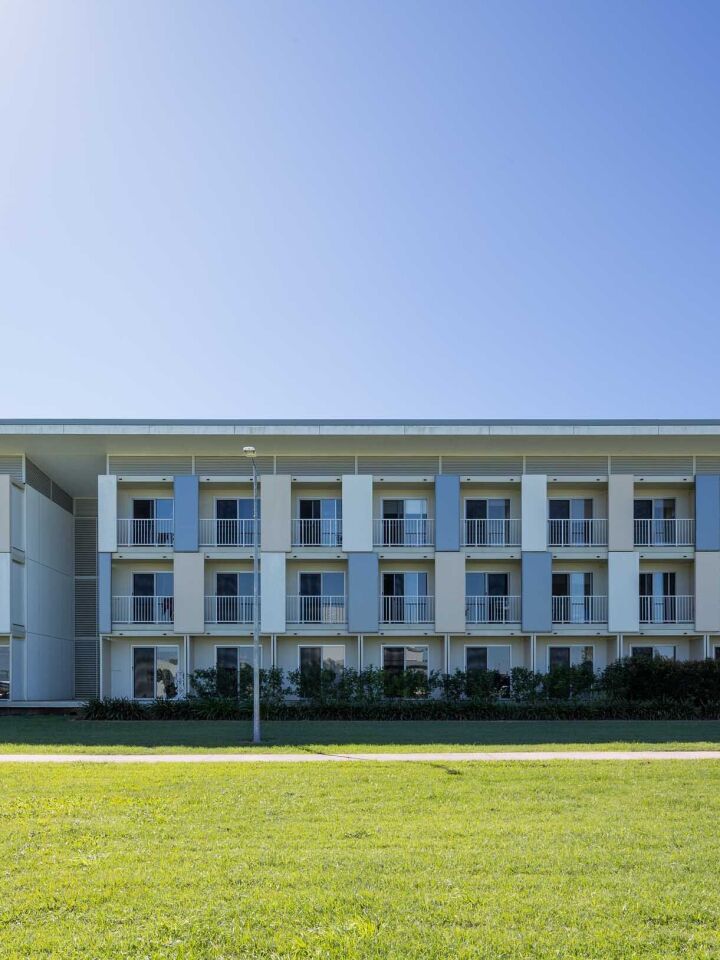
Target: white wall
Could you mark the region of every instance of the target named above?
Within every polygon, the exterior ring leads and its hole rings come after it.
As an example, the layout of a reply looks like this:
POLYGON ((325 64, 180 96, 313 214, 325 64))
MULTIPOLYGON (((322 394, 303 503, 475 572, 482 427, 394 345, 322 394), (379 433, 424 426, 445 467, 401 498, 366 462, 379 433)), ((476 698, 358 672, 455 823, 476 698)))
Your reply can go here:
POLYGON ((522 550, 529 552, 541 552, 547 550, 547 477, 542 475, 523 475, 521 482, 521 510, 522 550))
POLYGON ((286 588, 285 553, 261 552, 261 624, 263 632, 272 633, 284 633, 286 625, 286 588))
POLYGON ((350 552, 370 552, 373 547, 373 477, 366 475, 343 475, 342 483, 343 529, 342 540, 343 550, 350 552))
POLYGON ((98 529, 97 534, 98 552, 117 552, 117 532, 118 500, 117 477, 113 475, 98 475, 98 529))

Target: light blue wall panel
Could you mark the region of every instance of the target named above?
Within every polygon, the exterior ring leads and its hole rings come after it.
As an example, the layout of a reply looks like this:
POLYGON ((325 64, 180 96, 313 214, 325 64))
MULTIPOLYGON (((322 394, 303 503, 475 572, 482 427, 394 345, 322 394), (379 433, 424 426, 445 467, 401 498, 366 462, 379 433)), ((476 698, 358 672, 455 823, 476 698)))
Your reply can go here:
POLYGON ((348 558, 348 630, 352 633, 374 633, 378 631, 379 609, 379 565, 377 553, 349 553, 348 558))
POLYGON ((695 476, 696 549, 700 551, 720 551, 720 476, 707 474, 695 476))
POLYGON ((435 479, 435 541, 436 551, 456 551, 460 549, 460 476, 448 475, 437 475, 435 479))
POLYGON ((552 557, 550 552, 529 552, 523 551, 521 563, 522 573, 522 631, 533 633, 548 632, 552 629, 552 557))
POLYGON ((111 614, 112 580, 112 554, 103 552, 98 554, 98 627, 99 633, 110 633, 112 629, 111 614))
POLYGON ((198 551, 199 543, 199 481, 197 475, 179 476, 174 478, 174 523, 175 529, 174 546, 175 552, 193 552, 198 551))

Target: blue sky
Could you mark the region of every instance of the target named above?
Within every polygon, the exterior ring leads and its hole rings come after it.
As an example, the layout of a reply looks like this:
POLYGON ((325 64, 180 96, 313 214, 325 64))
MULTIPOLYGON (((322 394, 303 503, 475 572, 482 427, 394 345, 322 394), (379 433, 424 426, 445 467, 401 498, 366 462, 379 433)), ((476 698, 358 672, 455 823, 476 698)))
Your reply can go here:
POLYGON ((577 0, 453 2, 143 0, 0 0, 0 317, 3 347, 0 416, 246 417, 718 417, 720 266, 720 8, 717 3, 577 0))

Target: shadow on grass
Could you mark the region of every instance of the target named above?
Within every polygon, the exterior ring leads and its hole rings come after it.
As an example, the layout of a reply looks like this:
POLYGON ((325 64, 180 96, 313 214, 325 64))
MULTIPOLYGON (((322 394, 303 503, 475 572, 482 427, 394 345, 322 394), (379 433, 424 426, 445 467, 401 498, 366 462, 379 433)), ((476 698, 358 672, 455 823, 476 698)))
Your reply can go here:
MULTIPOLYGON (((616 743, 657 745, 710 744, 720 746, 720 721, 392 721, 382 722, 360 721, 310 721, 280 722, 264 722, 262 749, 272 748, 305 749, 329 747, 342 749, 347 746, 442 748, 452 746, 471 748, 572 744, 600 746, 616 743)), ((251 724, 247 721, 85 721, 67 717, 28 717, 0 716, 0 750, 16 750, 22 747, 126 748, 231 750, 250 748, 251 724)))

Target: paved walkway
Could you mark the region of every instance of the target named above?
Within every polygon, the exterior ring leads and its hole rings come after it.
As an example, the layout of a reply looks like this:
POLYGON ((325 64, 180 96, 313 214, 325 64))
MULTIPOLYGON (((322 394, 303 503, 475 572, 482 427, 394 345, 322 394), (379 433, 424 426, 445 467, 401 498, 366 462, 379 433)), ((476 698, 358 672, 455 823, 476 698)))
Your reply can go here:
POLYGON ((98 764, 259 763, 390 762, 480 762, 592 761, 720 760, 720 750, 691 751, 629 751, 625 750, 609 751, 560 751, 455 752, 375 753, 326 754, 322 753, 251 753, 101 754, 20 754, 0 754, 0 763, 43 763, 66 764, 87 763, 98 764))

